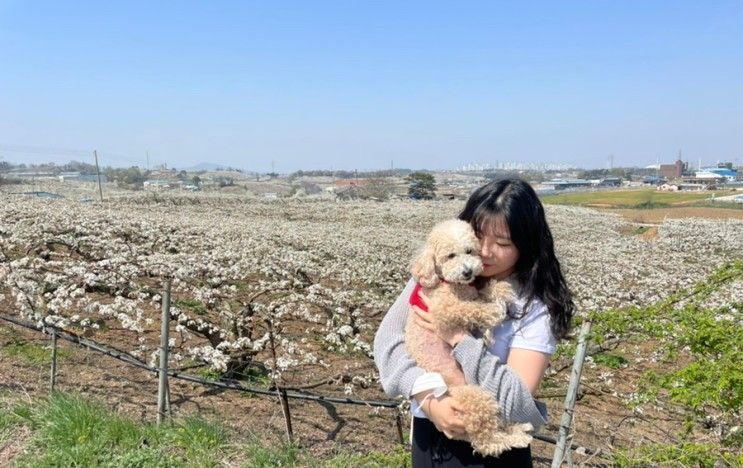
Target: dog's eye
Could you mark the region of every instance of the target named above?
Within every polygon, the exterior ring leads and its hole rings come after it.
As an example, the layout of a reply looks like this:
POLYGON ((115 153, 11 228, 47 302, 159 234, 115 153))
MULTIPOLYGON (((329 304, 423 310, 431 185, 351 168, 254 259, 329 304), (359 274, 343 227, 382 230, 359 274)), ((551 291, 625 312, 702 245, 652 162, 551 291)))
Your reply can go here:
POLYGON ((454 253, 452 253, 448 255, 447 258, 451 259, 455 257, 457 255, 454 253))
POLYGON ((472 255, 473 249, 467 249, 466 252, 466 254, 470 255, 471 253, 472 255))

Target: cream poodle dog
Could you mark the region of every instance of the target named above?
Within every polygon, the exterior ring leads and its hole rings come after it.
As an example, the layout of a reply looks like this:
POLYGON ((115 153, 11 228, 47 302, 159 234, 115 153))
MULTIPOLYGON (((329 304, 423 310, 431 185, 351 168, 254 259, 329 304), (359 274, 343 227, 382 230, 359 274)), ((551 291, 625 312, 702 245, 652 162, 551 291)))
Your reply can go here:
MULTIPOLYGON (((489 280, 484 288, 478 289, 471 284, 482 271, 483 267, 479 254, 480 244, 472 228, 467 222, 459 220, 447 220, 435 226, 429 236, 426 245, 414 261, 411 272, 428 299, 428 309, 438 330, 443 332, 462 331, 489 331, 504 320, 506 316, 507 304, 515 299, 513 288, 507 281, 489 280)), ((451 347, 435 334, 416 324, 414 313, 410 313, 406 328, 406 348, 419 366, 430 372, 437 372, 442 375, 451 395, 467 410, 462 419, 470 442, 476 452, 486 455, 497 455, 508 449, 528 446, 531 441, 531 424, 507 424, 501 419, 499 407, 493 395, 480 387, 467 384, 460 368, 451 355, 451 347)), ((420 288, 416 288, 413 295, 417 295, 420 288)), ((411 297, 411 303, 415 303, 415 297, 411 297)))

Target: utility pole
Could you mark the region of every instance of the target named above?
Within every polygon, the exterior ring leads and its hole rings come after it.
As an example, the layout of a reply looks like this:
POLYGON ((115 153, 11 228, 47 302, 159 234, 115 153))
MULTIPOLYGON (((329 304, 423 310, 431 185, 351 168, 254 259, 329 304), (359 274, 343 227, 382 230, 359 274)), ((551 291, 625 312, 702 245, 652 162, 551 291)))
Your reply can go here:
POLYGON ((150 152, 146 151, 146 158, 147 170, 149 173, 149 153, 150 152))
POLYGON ((98 150, 94 150, 95 161, 97 174, 98 185, 100 197, 100 201, 103 202, 101 179, 98 160, 97 151, 98 150))

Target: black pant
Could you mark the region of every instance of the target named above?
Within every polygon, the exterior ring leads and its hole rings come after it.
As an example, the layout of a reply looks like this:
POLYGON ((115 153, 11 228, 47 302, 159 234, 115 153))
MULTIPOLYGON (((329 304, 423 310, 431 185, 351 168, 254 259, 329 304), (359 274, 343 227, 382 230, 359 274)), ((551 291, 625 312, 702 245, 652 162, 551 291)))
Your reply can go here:
POLYGON ((437 430, 433 423, 427 419, 414 417, 413 422, 412 458, 413 468, 457 467, 533 467, 530 447, 511 450, 503 453, 499 457, 483 456, 473 452, 472 446, 467 442, 448 439, 444 434, 437 430))

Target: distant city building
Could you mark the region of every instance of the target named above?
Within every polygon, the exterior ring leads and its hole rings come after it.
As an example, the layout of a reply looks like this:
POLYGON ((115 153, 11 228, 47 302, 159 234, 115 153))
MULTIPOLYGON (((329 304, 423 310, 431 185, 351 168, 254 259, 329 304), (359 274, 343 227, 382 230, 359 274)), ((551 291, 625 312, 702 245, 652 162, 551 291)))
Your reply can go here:
POLYGON ((704 190, 708 188, 707 185, 699 183, 680 183, 682 184, 678 184, 678 190, 683 191, 700 191, 704 190))
POLYGON ((696 179, 723 179, 726 181, 732 182, 736 180, 738 174, 737 170, 726 167, 707 167, 701 169, 695 173, 696 179))
POLYGON ((679 159, 673 164, 661 164, 659 172, 664 177, 668 179, 677 179, 682 177, 685 166, 683 162, 679 159))
POLYGON ((145 188, 166 189, 170 187, 171 182, 167 180, 157 179, 150 179, 152 180, 147 180, 142 183, 145 188))
POLYGON ((617 177, 608 177, 599 181, 597 185, 599 186, 608 187, 618 187, 622 185, 622 181, 621 178, 617 177))
POLYGON ((550 187, 555 190, 562 190, 585 187, 590 187, 594 185, 591 181, 582 179, 554 179, 545 182, 544 181, 542 185, 546 187, 550 187))
POLYGON ((510 171, 544 171, 565 170, 570 168, 571 166, 561 163, 528 162, 506 161, 497 161, 493 163, 476 163, 463 165, 455 169, 455 172, 484 172, 501 170, 510 171))
POLYGON ((642 180, 643 184, 656 185, 662 185, 666 183, 667 181, 665 178, 656 176, 645 176, 642 180))

